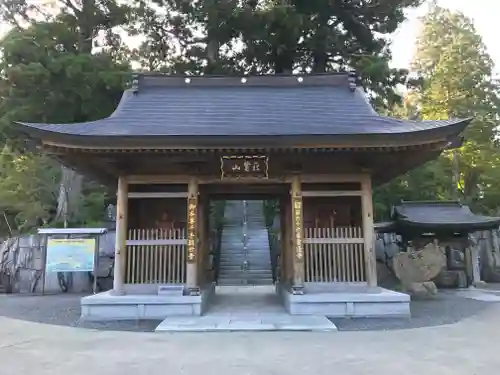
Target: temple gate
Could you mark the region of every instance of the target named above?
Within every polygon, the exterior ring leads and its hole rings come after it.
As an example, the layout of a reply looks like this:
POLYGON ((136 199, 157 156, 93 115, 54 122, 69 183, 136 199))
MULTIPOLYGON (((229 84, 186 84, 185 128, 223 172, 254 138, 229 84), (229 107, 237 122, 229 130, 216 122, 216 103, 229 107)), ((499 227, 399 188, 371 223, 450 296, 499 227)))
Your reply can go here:
POLYGON ((33 145, 73 168, 97 179, 117 192, 117 217, 114 286, 111 293, 82 298, 82 314, 86 316, 136 316, 154 318, 175 314, 199 315, 207 306, 217 280, 211 267, 213 237, 210 231, 211 201, 216 197, 240 196, 246 199, 270 195, 279 201, 280 243, 278 293, 291 314, 319 313, 329 315, 379 316, 409 314, 408 296, 377 287, 376 263, 374 251, 372 188, 436 157, 445 149, 457 145, 456 139, 471 119, 414 122, 380 116, 374 111, 353 74, 336 74, 296 76, 216 77, 181 77, 156 74, 138 74, 113 114, 102 120, 77 124, 47 124, 19 123, 17 128, 30 136, 33 145))

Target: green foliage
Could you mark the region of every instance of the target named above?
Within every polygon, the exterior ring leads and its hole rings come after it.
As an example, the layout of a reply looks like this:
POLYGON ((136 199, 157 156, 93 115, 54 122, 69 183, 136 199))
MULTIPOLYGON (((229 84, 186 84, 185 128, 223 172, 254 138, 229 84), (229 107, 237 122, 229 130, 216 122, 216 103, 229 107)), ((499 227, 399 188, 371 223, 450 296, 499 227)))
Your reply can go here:
MULTIPOLYGON (((466 134, 467 140, 457 153, 459 194, 464 201, 485 212, 495 212, 500 206, 498 156, 495 126, 498 122, 498 84, 492 78, 493 64, 471 22, 461 14, 434 7, 423 21, 424 25, 413 67, 423 84, 409 93, 407 102, 401 105, 394 87, 407 81, 407 71, 389 68, 391 53, 386 36, 396 30, 404 19, 404 10, 422 4, 422 0, 337 1, 323 0, 134 0, 127 3, 105 0, 75 2, 59 0, 60 12, 50 13, 43 4, 36 7, 26 0, 5 0, 0 6, 0 17, 16 27, 0 42, 0 117, 1 145, 7 145, 0 156, 0 203, 7 219, 16 228, 24 230, 53 221, 59 186, 60 169, 56 162, 39 155, 25 152, 25 137, 10 130, 13 121, 72 123, 106 117, 115 109, 129 74, 130 59, 142 69, 187 74, 265 74, 299 72, 324 72, 356 70, 377 107, 392 115, 405 118, 444 119, 451 117, 474 117, 474 122, 466 134), (120 25, 132 34, 145 37, 137 50, 129 51, 115 30, 120 25)), ((456 195, 453 178, 456 167, 450 152, 376 190, 375 205, 378 219, 387 217, 390 205, 401 199, 450 199, 456 195)), ((82 198, 72 223, 98 223, 103 216, 108 199, 103 188, 85 181, 82 198)), ((218 223, 222 220, 224 205, 217 205, 212 212, 218 223)), ((276 208, 270 204, 265 208, 269 219, 276 208)))
POLYGON ((500 206, 500 172, 498 168, 500 157, 497 142, 497 126, 499 122, 499 85, 493 78, 493 63, 481 39, 470 20, 462 14, 434 6, 423 19, 423 29, 419 39, 417 51, 413 63, 413 69, 421 76, 423 83, 422 87, 410 93, 405 107, 394 108, 393 115, 404 117, 419 117, 423 119, 474 118, 465 135, 466 142, 455 152, 456 162, 451 151, 445 152, 439 159, 408 173, 377 190, 375 200, 378 218, 387 218, 389 206, 401 200, 438 200, 458 198, 471 206, 473 210, 491 214, 498 214, 500 206), (459 178, 454 181, 455 173, 459 178))
POLYGON ((108 54, 80 54, 75 50, 76 36, 62 23, 39 23, 24 30, 13 30, 1 41, 0 46, 3 58, 0 63, 2 100, 0 110, 2 126, 7 126, 13 121, 28 121, 62 123, 68 123, 92 120, 105 117, 113 111, 120 99, 124 83, 127 79, 128 66, 116 64, 108 54))
MULTIPOLYGON (((13 29, 0 43, 2 58, 0 62, 0 119, 1 143, 11 145, 3 150, 0 178, 0 200, 10 226, 15 231, 28 231, 39 225, 63 225, 54 221, 60 188, 60 165, 53 160, 41 155, 26 152, 26 143, 23 135, 12 131, 12 121, 68 123, 92 120, 108 116, 116 107, 129 74, 128 64, 117 63, 109 52, 84 53, 78 48, 79 34, 60 18, 53 22, 40 22, 23 29, 13 29)), ((80 225, 103 220, 105 193, 102 187, 87 188, 93 185, 86 181, 83 190, 84 194, 74 208, 75 214, 71 216, 71 225, 80 225)), ((8 228, 0 227, 5 232, 8 228)))
POLYGON ((265 224, 268 230, 268 231, 272 231, 273 227, 273 224, 276 217, 279 213, 279 201, 275 199, 271 200, 264 200, 263 203, 263 209, 265 224))
POLYGON ((423 0, 383 0, 375 2, 356 2, 320 0, 262 0, 258 1, 220 0, 189 1, 181 0, 134 0, 133 21, 128 28, 132 34, 145 34, 145 40, 132 55, 133 59, 146 69, 163 71, 171 73, 204 74, 211 73, 266 74, 300 72, 323 72, 355 70, 360 74, 363 82, 379 105, 388 106, 399 99, 393 88, 406 80, 406 71, 389 69, 390 54, 385 36, 394 31, 404 19, 404 10, 421 4, 423 0))
POLYGON ((33 154, 20 154, 5 146, 0 154, 0 208, 3 212, 3 219, 9 221, 0 227, 7 232, 6 224, 10 225, 13 232, 25 231, 48 222, 55 207, 58 188, 58 168, 54 168, 54 162, 45 156, 41 156, 33 154))

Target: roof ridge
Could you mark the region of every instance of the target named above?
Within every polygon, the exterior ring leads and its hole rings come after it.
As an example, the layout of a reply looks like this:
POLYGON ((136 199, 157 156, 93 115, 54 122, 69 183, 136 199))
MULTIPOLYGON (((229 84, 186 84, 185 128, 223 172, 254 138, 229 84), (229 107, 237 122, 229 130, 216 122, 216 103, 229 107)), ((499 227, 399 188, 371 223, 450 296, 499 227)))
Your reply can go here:
POLYGON ((458 205, 462 206, 461 202, 457 200, 442 200, 444 201, 432 200, 412 201, 406 201, 402 200, 399 205, 405 205, 409 206, 420 205, 458 205))
POLYGON ((344 87, 354 92, 358 86, 357 82, 358 80, 355 72, 337 72, 339 73, 289 74, 265 75, 208 75, 200 76, 178 75, 172 75, 160 73, 135 73, 132 77, 132 91, 136 93, 140 92, 142 88, 153 87, 167 87, 171 88, 192 87, 242 87, 246 86, 255 87, 305 87, 309 86, 344 87))

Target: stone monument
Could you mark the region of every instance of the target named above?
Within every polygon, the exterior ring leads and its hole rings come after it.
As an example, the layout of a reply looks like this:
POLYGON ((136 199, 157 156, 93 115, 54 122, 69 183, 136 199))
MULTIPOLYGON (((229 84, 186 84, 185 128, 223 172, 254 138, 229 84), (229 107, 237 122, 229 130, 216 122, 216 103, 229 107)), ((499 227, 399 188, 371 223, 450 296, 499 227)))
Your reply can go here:
POLYGON ((432 279, 437 276, 446 264, 446 257, 440 247, 435 243, 429 243, 420 250, 416 251, 410 248, 409 252, 402 252, 394 256, 393 261, 393 269, 395 274, 402 283, 403 291, 409 293, 412 297, 421 298, 433 297, 437 292, 437 288, 432 279))

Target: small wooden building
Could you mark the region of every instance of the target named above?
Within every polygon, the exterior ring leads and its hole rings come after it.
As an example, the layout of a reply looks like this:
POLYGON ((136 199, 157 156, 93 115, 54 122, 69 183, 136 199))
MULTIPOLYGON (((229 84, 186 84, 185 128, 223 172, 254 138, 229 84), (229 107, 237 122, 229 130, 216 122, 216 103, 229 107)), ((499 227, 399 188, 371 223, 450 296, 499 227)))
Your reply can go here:
POLYGON ((479 245, 471 240, 470 235, 476 232, 498 229, 500 222, 500 217, 493 217, 474 214, 468 206, 456 201, 403 201, 392 208, 392 222, 385 223, 377 228, 378 233, 394 233, 402 237, 402 247, 416 250, 421 249, 429 243, 436 241, 444 251, 446 258, 446 266, 438 277, 434 280, 438 287, 466 287, 480 282, 479 245))
MULTIPOLYGON (((98 121, 70 124, 18 123, 19 127, 40 149, 80 172, 90 174, 106 184, 117 187, 117 235, 113 294, 94 296, 93 303, 106 305, 105 298, 113 299, 114 305, 137 300, 132 298, 139 289, 155 295, 158 285, 182 285, 184 290, 180 305, 196 301, 196 307, 186 313, 200 314, 204 293, 213 281, 205 270, 208 243, 207 224, 209 202, 213 199, 235 197, 243 198, 272 197, 280 200, 281 224, 281 272, 280 289, 291 313, 306 313, 305 303, 313 304, 318 311, 327 312, 335 306, 337 314, 370 315, 368 305, 381 298, 378 290, 372 299, 335 295, 325 301, 315 295, 313 286, 365 286, 364 293, 377 286, 374 246, 372 188, 432 159, 455 142, 470 120, 428 121, 408 121, 380 116, 374 110, 352 74, 332 74, 297 76, 256 76, 240 77, 218 76, 184 77, 155 74, 141 74, 134 77, 131 89, 126 90, 115 112, 107 118, 98 121), (354 301, 366 302, 365 308, 351 312, 354 301)), ((156 295, 156 309, 138 313, 143 317, 168 315, 170 310, 157 308, 170 303, 156 295)))

